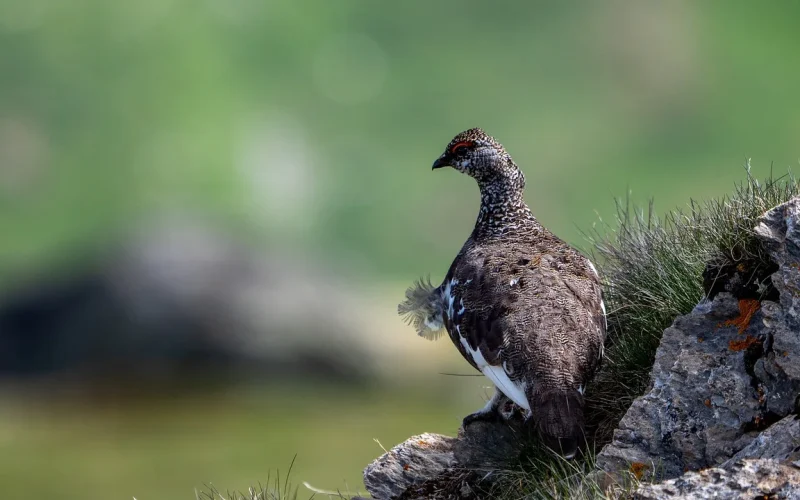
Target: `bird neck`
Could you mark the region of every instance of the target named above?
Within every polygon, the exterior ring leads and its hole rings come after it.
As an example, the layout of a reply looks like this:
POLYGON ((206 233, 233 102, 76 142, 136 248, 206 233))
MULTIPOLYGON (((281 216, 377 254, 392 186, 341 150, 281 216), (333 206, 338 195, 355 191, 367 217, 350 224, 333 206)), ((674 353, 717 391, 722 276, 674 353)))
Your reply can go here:
POLYGON ((540 227, 524 200, 524 177, 520 171, 519 176, 507 178, 493 179, 489 182, 479 182, 481 197, 481 204, 473 235, 477 239, 488 237, 502 236, 521 231, 530 231, 540 227))

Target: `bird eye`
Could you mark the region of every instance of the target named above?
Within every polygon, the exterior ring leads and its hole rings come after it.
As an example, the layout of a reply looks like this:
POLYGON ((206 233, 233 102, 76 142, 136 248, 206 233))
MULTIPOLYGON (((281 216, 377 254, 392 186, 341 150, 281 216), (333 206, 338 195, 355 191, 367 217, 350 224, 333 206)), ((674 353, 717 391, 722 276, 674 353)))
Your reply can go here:
POLYGON ((465 140, 454 145, 451 149, 451 153, 455 155, 465 155, 468 151, 474 144, 465 140))

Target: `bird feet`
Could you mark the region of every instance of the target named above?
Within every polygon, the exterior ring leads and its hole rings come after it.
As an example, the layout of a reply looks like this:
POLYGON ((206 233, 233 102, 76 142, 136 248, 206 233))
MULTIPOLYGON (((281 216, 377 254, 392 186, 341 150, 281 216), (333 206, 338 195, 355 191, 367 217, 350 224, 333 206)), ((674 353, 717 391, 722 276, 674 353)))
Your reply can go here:
POLYGON ((503 420, 507 421, 512 419, 517 415, 522 415, 523 419, 527 420, 530 416, 531 412, 520 407, 510 400, 506 399, 503 403, 498 406, 496 411, 503 420))
POLYGON ((466 428, 469 424, 477 421, 494 422, 501 420, 505 421, 510 419, 514 414, 518 407, 509 399, 503 395, 500 391, 496 391, 494 395, 483 408, 465 417, 462 421, 462 428, 466 428))
POLYGON ((462 428, 466 428, 471 423, 477 421, 496 421, 498 418, 497 410, 501 403, 506 399, 500 391, 496 390, 493 396, 486 404, 483 408, 465 417, 462 421, 462 428))
POLYGON ((466 428, 470 424, 477 421, 494 422, 499 419, 499 415, 495 408, 489 409, 482 409, 478 411, 468 415, 462 419, 462 428, 466 428))

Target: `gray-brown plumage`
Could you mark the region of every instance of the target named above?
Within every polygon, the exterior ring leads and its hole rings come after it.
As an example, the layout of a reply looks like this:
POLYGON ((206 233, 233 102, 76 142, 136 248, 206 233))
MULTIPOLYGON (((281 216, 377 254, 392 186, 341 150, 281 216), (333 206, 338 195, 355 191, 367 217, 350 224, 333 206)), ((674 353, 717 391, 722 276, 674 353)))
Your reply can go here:
POLYGON ((599 365, 606 331, 605 314, 598 275, 589 260, 543 227, 534 217, 523 199, 525 177, 502 146, 480 129, 470 129, 456 136, 433 165, 433 169, 450 166, 475 178, 480 188, 481 204, 474 230, 456 257, 441 285, 435 288, 422 282, 409 289, 399 311, 410 319, 421 335, 432 338, 442 325, 465 359, 492 380, 497 389, 496 394, 483 409, 465 418, 464 425, 475 419, 492 417, 507 397, 524 409, 547 445, 571 457, 584 441, 583 390, 599 365))

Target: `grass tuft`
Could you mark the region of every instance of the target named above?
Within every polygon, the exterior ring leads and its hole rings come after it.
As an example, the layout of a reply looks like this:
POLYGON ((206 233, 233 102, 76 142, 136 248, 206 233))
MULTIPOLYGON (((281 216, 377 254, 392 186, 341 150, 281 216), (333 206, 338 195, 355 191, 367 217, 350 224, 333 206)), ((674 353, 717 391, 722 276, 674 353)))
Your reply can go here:
POLYGON ((493 499, 512 500, 526 499, 535 500, 555 500, 559 499, 576 500, 602 499, 616 497, 623 489, 619 487, 612 491, 606 491, 607 487, 602 484, 603 475, 595 473, 594 452, 586 453, 583 457, 573 460, 567 460, 536 444, 532 443, 517 467, 499 472, 486 496, 493 499))
MULTIPOLYGON (((266 483, 255 486, 251 486, 246 492, 232 491, 221 492, 214 485, 206 485, 203 491, 196 491, 196 500, 297 500, 299 493, 299 486, 294 486, 290 480, 291 472, 294 466, 296 457, 293 458, 288 470, 282 480, 280 471, 276 471, 273 478, 272 471, 268 472, 266 483)), ((309 499, 315 497, 312 493, 309 499)))

